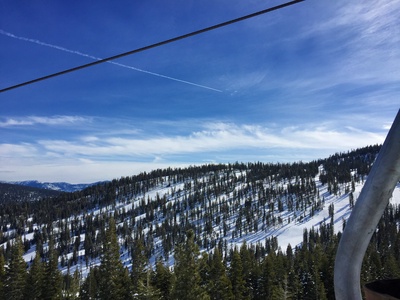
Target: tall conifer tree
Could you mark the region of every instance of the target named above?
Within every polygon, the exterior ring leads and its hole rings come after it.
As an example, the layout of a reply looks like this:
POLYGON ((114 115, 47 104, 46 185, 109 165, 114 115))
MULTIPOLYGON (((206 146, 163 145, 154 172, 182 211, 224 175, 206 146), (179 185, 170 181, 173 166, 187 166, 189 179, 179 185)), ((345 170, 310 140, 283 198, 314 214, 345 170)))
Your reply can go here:
POLYGON ((212 257, 211 263, 210 278, 209 287, 210 285, 210 298, 215 300, 224 299, 233 299, 232 286, 230 281, 226 273, 226 269, 224 265, 222 260, 222 256, 220 250, 216 248, 212 257))
POLYGON ((112 217, 109 222, 109 228, 106 233, 104 238, 103 249, 100 268, 100 279, 99 290, 101 299, 108 300, 123 300, 132 298, 132 294, 130 293, 131 287, 129 277, 120 259, 119 250, 120 249, 117 238, 115 221, 112 217))
POLYGON ((158 290, 160 294, 160 299, 168 300, 173 298, 172 297, 171 293, 172 291, 173 277, 171 273, 167 267, 163 264, 161 260, 156 261, 154 280, 154 285, 158 290))
POLYGON ((1 299, 5 298, 4 291, 4 284, 6 276, 5 269, 5 260, 2 252, 0 252, 0 299, 1 299))
POLYGON ((36 250, 36 255, 31 265, 29 272, 27 276, 27 282, 25 290, 25 299, 38 300, 42 299, 42 293, 46 287, 43 286, 44 282, 44 265, 40 256, 39 250, 36 250))
POLYGON ((189 229, 185 243, 176 246, 175 251, 175 268, 176 282, 174 292, 174 298, 177 299, 196 300, 208 298, 206 292, 201 288, 200 284, 201 278, 198 269, 198 263, 199 249, 197 245, 194 241, 194 232, 189 229))
POLYGON ((200 287, 206 291, 209 289, 210 273, 210 271, 209 256, 207 252, 203 252, 201 255, 200 259, 198 261, 198 268, 201 280, 200 283, 200 287))
POLYGON ((6 275, 4 290, 5 290, 5 299, 11 299, 15 300, 24 299, 24 287, 25 289, 27 270, 26 272, 27 265, 23 258, 23 249, 22 242, 20 237, 16 237, 13 245, 11 251, 11 257, 6 275))
POLYGON ((147 260, 145 252, 145 248, 143 242, 141 238, 137 238, 134 242, 132 250, 132 266, 131 273, 132 287, 134 294, 140 295, 144 293, 147 288, 147 260))
POLYGON ((56 299, 62 299, 62 275, 58 268, 58 253, 55 247, 54 241, 53 237, 50 237, 48 255, 48 261, 44 269, 44 281, 42 293, 42 299, 47 299, 51 300, 56 299))
POLYGON ((91 269, 87 277, 84 282, 81 286, 79 295, 82 300, 99 299, 100 297, 100 292, 99 285, 101 280, 100 279, 100 272, 98 267, 96 267, 91 269))
POLYGON ((248 294, 245 290, 246 289, 245 285, 245 281, 243 278, 243 270, 241 258, 239 253, 236 248, 232 255, 232 260, 229 271, 229 277, 232 285, 232 289, 234 297, 235 300, 239 300, 250 299, 245 295, 248 294))

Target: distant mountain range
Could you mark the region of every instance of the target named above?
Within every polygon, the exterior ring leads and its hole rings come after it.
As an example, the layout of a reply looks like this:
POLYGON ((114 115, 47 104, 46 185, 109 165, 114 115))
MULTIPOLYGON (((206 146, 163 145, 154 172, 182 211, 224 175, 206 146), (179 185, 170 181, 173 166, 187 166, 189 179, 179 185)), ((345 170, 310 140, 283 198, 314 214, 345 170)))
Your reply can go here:
POLYGON ((102 183, 100 182, 85 184, 72 184, 64 182, 40 182, 36 180, 33 180, 29 181, 7 182, 4 183, 14 184, 42 189, 57 191, 64 192, 74 192, 79 191, 91 186, 102 183))

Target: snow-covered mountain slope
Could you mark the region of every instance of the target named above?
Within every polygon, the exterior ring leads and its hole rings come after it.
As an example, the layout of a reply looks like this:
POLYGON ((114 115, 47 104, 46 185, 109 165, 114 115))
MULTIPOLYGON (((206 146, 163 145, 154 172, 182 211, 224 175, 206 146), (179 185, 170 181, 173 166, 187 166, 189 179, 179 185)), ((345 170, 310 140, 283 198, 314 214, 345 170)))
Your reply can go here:
MULTIPOLYGON (((184 169, 157 170, 151 173, 123 178, 78 193, 68 194, 62 198, 46 205, 51 207, 52 219, 42 211, 33 211, 25 223, 23 238, 26 246, 25 261, 30 262, 39 246, 45 253, 49 235, 53 233, 59 252, 59 263, 63 272, 78 270, 85 276, 90 268, 98 264, 102 246, 101 237, 111 214, 116 221, 121 249, 121 259, 129 269, 132 263, 132 250, 136 239, 142 239, 152 265, 161 256, 171 267, 174 262, 174 246, 180 242, 188 229, 193 229, 201 251, 211 251, 218 246, 224 253, 243 244, 265 247, 268 241, 275 240, 284 252, 289 243, 294 248, 302 243, 304 230, 318 229, 323 223, 334 227, 335 232, 342 231, 343 221, 349 217, 379 148, 368 149, 335 155, 328 159, 306 163, 284 164, 265 164, 257 163, 201 166, 184 169)), ((393 193, 392 203, 400 204, 400 184, 393 193)), ((11 238, 18 229, 10 225, 4 235, 11 238)), ((3 240, 1 247, 7 243, 3 240)))
MULTIPOLYGON (((329 208, 333 208, 334 232, 342 231, 343 221, 348 219, 351 213, 350 193, 339 193, 335 195, 328 192, 327 185, 323 185, 319 180, 319 174, 316 179, 317 192, 323 200, 321 209, 312 212, 312 205, 301 212, 297 211, 289 212, 286 206, 280 213, 278 208, 274 209, 276 213, 275 221, 271 220, 271 225, 267 226, 261 221, 257 226, 257 230, 244 230, 240 236, 240 231, 236 231, 235 227, 240 217, 240 209, 236 208, 227 221, 228 226, 227 233, 223 234, 223 225, 213 224, 209 234, 205 233, 207 226, 207 220, 203 218, 193 222, 197 228, 202 228, 199 234, 209 238, 209 242, 202 241, 201 251, 211 251, 218 243, 221 237, 228 250, 234 247, 239 247, 245 242, 249 245, 265 245, 266 239, 277 238, 279 246, 284 252, 289 243, 293 248, 302 244, 304 229, 309 230, 313 228, 317 231, 322 223, 331 223, 329 208)), ((185 202, 184 183, 170 184, 163 184, 149 190, 146 194, 126 201, 118 201, 115 206, 107 208, 108 213, 112 212, 127 213, 132 212, 136 208, 140 208, 144 201, 154 202, 158 198, 166 198, 171 205, 185 202)), ((162 228, 162 224, 166 219, 159 210, 154 213, 154 220, 149 223, 140 223, 144 220, 147 222, 146 213, 140 214, 135 214, 135 222, 143 227, 142 232, 145 236, 150 237, 153 242, 153 254, 149 260, 153 265, 158 257, 163 256, 166 260, 168 265, 173 266, 174 262, 173 249, 167 255, 163 248, 163 239, 152 234, 158 229, 162 228)), ((76 254, 80 258, 76 265, 71 266, 69 272, 73 273, 76 268, 85 276, 90 268, 100 264, 99 257, 91 259, 87 265, 84 259, 85 251, 82 246, 76 254)), ((120 235, 121 251, 121 258, 127 267, 131 266, 130 250, 124 246, 126 239, 120 235)), ((400 185, 397 185, 390 202, 394 204, 400 204, 400 185)), ((355 184, 354 197, 356 201, 365 182, 360 182, 355 184)), ((25 261, 30 261, 34 256, 35 247, 33 247, 24 255, 25 261)), ((92 216, 99 216, 107 210, 103 209, 94 209, 90 212, 92 216)), ((220 198, 211 198, 206 206, 219 205, 220 198)), ((177 220, 177 225, 180 226, 186 216, 180 214, 175 216, 177 220)), ((74 253, 70 252, 65 255, 66 259, 72 259, 74 253)), ((85 238, 85 234, 80 234, 79 239, 83 245, 85 238)), ((122 229, 125 222, 119 222, 118 227, 122 229)), ((33 238, 33 234, 25 236, 28 239, 33 238)), ((62 269, 64 273, 68 271, 65 265, 62 269)), ((74 236, 71 240, 75 241, 79 236, 74 236)), ((235 190, 239 191, 241 187, 237 185, 235 190)), ((236 176, 244 176, 239 171, 236 176)), ((252 218, 258 217, 252 213, 252 218)), ((344 191, 345 185, 340 188, 344 191)), ((206 177, 201 179, 207 181, 206 177)), ((129 226, 132 226, 131 219, 129 226)), ((245 206, 245 201, 241 202, 245 206)))
MULTIPOLYGON (((313 217, 309 217, 300 222, 292 222, 289 226, 285 226, 272 233, 273 235, 277 236, 279 244, 284 249, 289 243, 293 246, 299 245, 302 241, 303 237, 302 235, 305 229, 309 230, 310 228, 318 229, 321 224, 330 222, 329 209, 329 205, 333 205, 334 209, 334 228, 335 234, 343 230, 343 222, 349 218, 352 210, 350 206, 349 194, 337 195, 332 195, 327 192, 326 187, 320 186, 320 190, 326 197, 324 209, 317 213, 313 217)), ((400 184, 398 184, 393 193, 393 197, 389 200, 391 204, 400 204, 400 184)), ((356 202, 364 183, 356 184, 356 188, 353 194, 356 202)))

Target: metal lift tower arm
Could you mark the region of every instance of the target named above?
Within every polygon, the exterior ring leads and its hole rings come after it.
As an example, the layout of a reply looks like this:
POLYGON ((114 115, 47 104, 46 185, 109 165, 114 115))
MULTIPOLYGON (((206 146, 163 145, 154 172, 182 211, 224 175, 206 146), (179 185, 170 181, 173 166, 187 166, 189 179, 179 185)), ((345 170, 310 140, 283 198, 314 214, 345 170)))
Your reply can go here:
POLYGON ((361 294, 360 279, 362 261, 371 238, 395 188, 400 179, 400 110, 399 110, 385 141, 371 170, 344 230, 338 248, 336 256, 334 273, 335 295, 337 300, 362 300, 361 294))

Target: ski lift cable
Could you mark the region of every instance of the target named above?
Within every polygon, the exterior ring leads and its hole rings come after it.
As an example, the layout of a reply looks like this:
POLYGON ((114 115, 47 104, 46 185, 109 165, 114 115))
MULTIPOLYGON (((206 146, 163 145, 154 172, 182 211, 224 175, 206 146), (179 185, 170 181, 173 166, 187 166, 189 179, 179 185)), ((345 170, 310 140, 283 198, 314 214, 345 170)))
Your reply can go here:
POLYGON ((306 0, 295 0, 272 7, 250 14, 205 28, 185 34, 176 37, 152 44, 116 55, 89 63, 68 69, 55 73, 38 78, 18 84, 1 89, 0 93, 25 86, 31 84, 58 76, 76 71, 113 60, 130 55, 148 50, 154 48, 181 40, 213 30, 239 22, 245 20, 283 8, 306 0))

